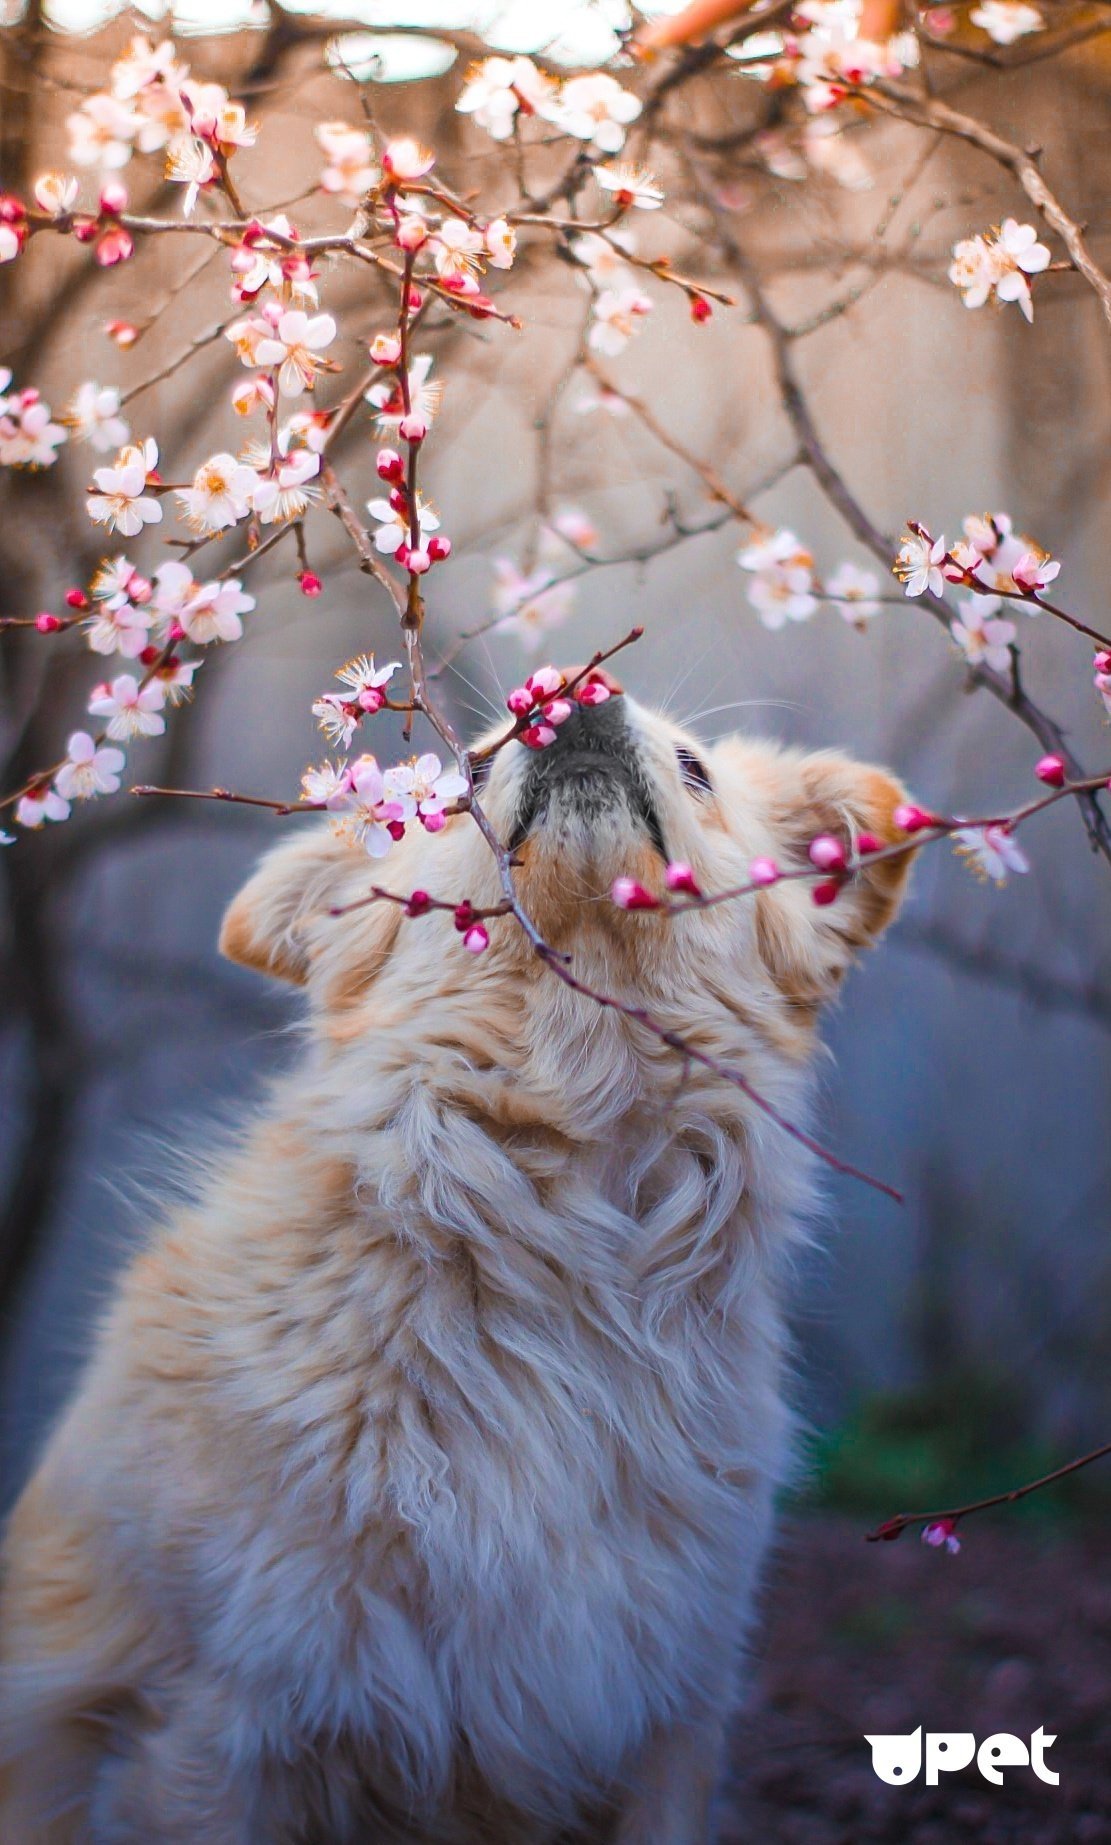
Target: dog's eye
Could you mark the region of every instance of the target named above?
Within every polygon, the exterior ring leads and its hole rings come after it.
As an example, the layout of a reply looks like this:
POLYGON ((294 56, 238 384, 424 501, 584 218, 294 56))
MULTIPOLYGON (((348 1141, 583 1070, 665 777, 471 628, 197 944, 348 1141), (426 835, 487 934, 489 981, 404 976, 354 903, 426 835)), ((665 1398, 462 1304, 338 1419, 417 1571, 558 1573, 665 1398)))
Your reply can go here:
POLYGON ((701 792, 712 792, 712 784, 708 771, 700 759, 692 752, 685 748, 679 748, 676 753, 678 762, 684 781, 689 788, 701 792))

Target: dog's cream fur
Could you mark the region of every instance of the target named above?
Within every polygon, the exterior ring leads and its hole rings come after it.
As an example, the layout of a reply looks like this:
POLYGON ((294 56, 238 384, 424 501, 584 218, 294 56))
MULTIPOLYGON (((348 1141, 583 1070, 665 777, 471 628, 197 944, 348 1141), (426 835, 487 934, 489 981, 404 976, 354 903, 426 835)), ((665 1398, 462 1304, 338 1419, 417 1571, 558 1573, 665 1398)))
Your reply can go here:
MULTIPOLYGON (((789 1433, 783 1394, 782 1284, 812 1186, 802 1149, 730 1083, 680 1060, 644 1029, 569 992, 534 956, 511 918, 491 923, 491 948, 475 961, 440 913, 412 922, 385 903, 330 916, 382 874, 363 855, 311 823, 271 854, 229 909, 221 942, 231 957, 306 985, 312 1046, 192 1208, 177 1211, 125 1276, 80 1390, 15 1513, 6 1544, 0 1647, 0 1839, 16 1845, 351 1845, 405 1839, 531 1845, 566 1837, 649 1845, 707 1840, 719 1749, 789 1433)), ((523 901, 581 978, 646 1004, 660 1021, 742 1072, 793 1121, 804 1117, 816 1015, 854 955, 892 916, 908 861, 883 862, 821 910, 803 882, 675 920, 616 911, 605 897, 614 875, 630 872, 659 887, 659 859, 621 796, 591 822, 556 805, 520 851, 523 901)), ((715 794, 687 788, 673 752, 690 738, 626 700, 671 857, 688 859, 707 890, 741 881, 757 852, 795 863, 816 830, 892 832, 896 783, 845 759, 729 740, 707 752, 715 794)), ((387 861, 390 887, 496 903, 496 869, 474 825, 459 816, 435 839, 413 830, 387 861)), ((497 757, 485 805, 507 836, 528 757, 516 746, 497 757)))

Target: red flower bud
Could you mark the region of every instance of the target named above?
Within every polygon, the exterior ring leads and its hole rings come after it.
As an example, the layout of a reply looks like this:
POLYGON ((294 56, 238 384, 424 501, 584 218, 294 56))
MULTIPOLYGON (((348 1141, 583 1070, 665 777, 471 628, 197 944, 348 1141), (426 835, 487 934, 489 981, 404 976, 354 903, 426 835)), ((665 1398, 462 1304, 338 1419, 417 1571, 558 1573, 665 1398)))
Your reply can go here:
POLYGON ((64 600, 69 607, 78 610, 87 610, 90 606, 89 599, 81 589, 74 587, 66 591, 64 600))
POLYGON ((399 453, 389 448, 383 448, 377 454, 376 467, 380 478, 388 482, 401 482, 405 474, 404 464, 399 453))
POLYGON ((302 595, 312 598, 318 597, 322 593, 323 584, 320 578, 313 572, 309 570, 305 570, 300 573, 298 580, 302 595))
POLYGON ((45 610, 37 613, 34 619, 34 626, 39 633, 52 633, 58 631, 65 625, 57 615, 45 610))
POLYGON ((668 864, 665 874, 665 883, 670 891, 686 894, 698 898, 702 893, 690 866, 687 862, 677 861, 668 864))
POLYGON ((812 901, 820 907, 828 906, 836 900, 842 887, 841 879, 831 878, 814 885, 811 892, 812 901))
POLYGON ((451 555, 452 547, 451 540, 447 537, 436 534, 430 538, 426 548, 430 561, 434 563, 445 560, 451 555))
POLYGON ((869 832, 862 832, 857 835, 855 844, 857 856, 864 857, 884 850, 885 843, 881 838, 869 832))
POLYGON ((461 932, 466 931, 475 921, 473 905, 466 898, 456 906, 453 917, 455 929, 461 932))
POLYGON ((427 913, 431 907, 431 899, 428 893, 421 888, 412 892, 406 903, 406 913, 411 917, 417 917, 427 913))
POLYGON ((697 324, 704 324, 711 319, 713 311, 711 304, 705 297, 699 294, 694 294, 690 300, 690 311, 692 320, 697 324))
POLYGON ((1040 759, 1035 766, 1035 776, 1049 787, 1062 787, 1066 779, 1066 768, 1061 756, 1054 754, 1047 754, 1040 759))
POLYGON ((629 877, 618 877, 611 886, 611 899, 616 906, 627 911, 638 910, 653 910, 659 907, 659 901, 638 881, 629 877))

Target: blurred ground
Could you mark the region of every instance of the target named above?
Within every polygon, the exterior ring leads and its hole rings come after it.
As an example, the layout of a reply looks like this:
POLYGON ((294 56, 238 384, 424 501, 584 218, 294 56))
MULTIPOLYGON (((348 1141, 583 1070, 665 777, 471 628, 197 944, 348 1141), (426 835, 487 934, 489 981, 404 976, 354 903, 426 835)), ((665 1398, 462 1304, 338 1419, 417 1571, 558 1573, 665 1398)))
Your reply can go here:
POLYGON ((860 1537, 868 1521, 825 1513, 786 1524, 767 1585, 764 1628, 755 1640, 753 1699, 737 1732, 723 1845, 1054 1845, 1101 1845, 1111 1839, 1111 1587, 1105 1523, 1056 1532, 1006 1513, 969 1523, 960 1556, 925 1550, 912 1534, 893 1544, 866 1545, 860 1537), (920 1779, 906 1790, 888 1786, 873 1774, 865 1733, 910 1733, 920 1724, 927 1730, 971 1730, 979 1741, 1001 1729, 1027 1740, 1039 1725, 1058 1738, 1046 1760, 1061 1775, 1058 1787, 1041 1784, 1029 1769, 1007 1769, 1002 1787, 987 1786, 975 1766, 931 1789, 920 1779))

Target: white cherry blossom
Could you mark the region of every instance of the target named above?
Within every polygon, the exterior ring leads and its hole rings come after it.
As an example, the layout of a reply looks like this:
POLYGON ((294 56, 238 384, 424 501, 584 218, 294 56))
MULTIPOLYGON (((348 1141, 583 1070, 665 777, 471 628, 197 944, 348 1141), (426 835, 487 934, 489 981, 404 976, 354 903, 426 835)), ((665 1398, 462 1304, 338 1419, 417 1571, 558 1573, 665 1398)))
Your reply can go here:
POLYGON ((571 77, 563 86, 554 118, 564 132, 607 154, 618 153, 624 145, 626 127, 640 115, 643 106, 639 99, 603 71, 571 77))
POLYGON ((1010 665, 1009 649, 1016 636, 1015 624, 997 614, 1001 604, 997 596, 982 596, 974 593, 959 599, 960 618, 950 624, 951 635, 971 666, 984 665, 997 671, 1006 671, 1010 665))
POLYGON ((131 431, 120 413, 120 393, 117 388, 102 386, 88 380, 80 386, 66 413, 66 421, 78 439, 86 441, 99 452, 106 453, 119 449, 128 443, 131 431))
POLYGON ((88 705, 90 715, 108 719, 106 734, 109 739, 124 741, 136 736, 151 736, 163 734, 166 720, 160 715, 165 702, 165 689, 155 678, 142 685, 132 674, 121 674, 109 683, 95 688, 88 705))
POLYGON ((145 495, 148 476, 157 466, 158 450, 152 437, 141 446, 132 443, 120 450, 114 466, 94 470, 93 483, 97 491, 86 499, 86 507, 91 520, 125 536, 135 536, 148 524, 160 523, 163 515, 160 502, 145 495))
POLYGON ((970 23, 983 29, 994 42, 1003 45, 1010 45, 1022 37, 1044 29, 1044 20, 1038 9, 1022 0, 980 0, 980 4, 969 13, 970 23))
POLYGON ((188 523, 200 532, 221 530, 233 525, 248 512, 252 496, 258 485, 258 477, 254 470, 226 451, 211 456, 197 471, 190 488, 175 491, 188 523))
POLYGON ((475 121, 497 141, 506 141, 512 136, 517 115, 551 115, 558 101, 558 86, 538 69, 529 57, 491 57, 472 67, 467 82, 456 103, 456 111, 473 114, 475 121))
POLYGON ((55 789, 64 801, 84 800, 117 792, 120 785, 120 774, 125 762, 124 752, 114 747, 97 745, 89 732, 77 731, 70 736, 67 746, 67 759, 55 776, 55 789))
POLYGON ((290 309, 282 314, 273 332, 259 342, 255 362, 264 367, 279 367, 279 386, 287 396, 295 396, 311 388, 320 369, 326 363, 321 355, 336 337, 336 323, 330 314, 322 313, 311 318, 300 309, 290 309))

